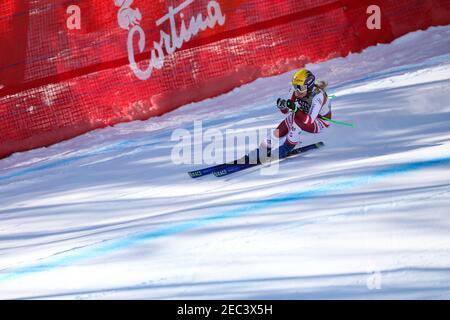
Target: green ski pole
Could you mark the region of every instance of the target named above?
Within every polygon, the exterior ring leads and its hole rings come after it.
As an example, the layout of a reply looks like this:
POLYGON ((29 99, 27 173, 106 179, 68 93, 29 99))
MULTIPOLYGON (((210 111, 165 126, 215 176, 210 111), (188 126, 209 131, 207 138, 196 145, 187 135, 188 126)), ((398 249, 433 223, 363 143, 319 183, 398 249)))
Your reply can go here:
MULTIPOLYGON (((355 124, 352 123, 348 123, 332 120, 322 116, 320 116, 321 119, 337 124, 347 126, 354 128, 356 127, 355 124)), ((330 98, 330 100, 334 100, 336 97, 336 95, 332 95, 328 98, 330 98)))
POLYGON ((337 121, 330 119, 327 118, 323 116, 320 116, 321 119, 337 124, 347 126, 354 128, 356 127, 355 124, 351 123, 341 122, 342 121, 337 121))

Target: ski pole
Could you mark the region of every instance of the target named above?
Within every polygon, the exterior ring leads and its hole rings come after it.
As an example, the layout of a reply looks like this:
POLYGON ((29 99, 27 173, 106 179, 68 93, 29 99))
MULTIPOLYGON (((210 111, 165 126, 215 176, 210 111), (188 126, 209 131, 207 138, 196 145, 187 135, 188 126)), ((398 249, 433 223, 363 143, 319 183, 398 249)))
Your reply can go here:
POLYGON ((342 121, 337 121, 330 119, 327 118, 323 116, 320 116, 321 119, 337 124, 347 126, 354 128, 356 127, 355 124, 351 123, 341 122, 342 121))
MULTIPOLYGON (((347 126, 354 128, 356 127, 355 124, 351 123, 348 123, 332 120, 322 116, 321 117, 320 115, 321 119, 337 124, 347 126)), ((330 100, 334 100, 336 97, 336 95, 332 95, 328 98, 330 98, 330 100)))

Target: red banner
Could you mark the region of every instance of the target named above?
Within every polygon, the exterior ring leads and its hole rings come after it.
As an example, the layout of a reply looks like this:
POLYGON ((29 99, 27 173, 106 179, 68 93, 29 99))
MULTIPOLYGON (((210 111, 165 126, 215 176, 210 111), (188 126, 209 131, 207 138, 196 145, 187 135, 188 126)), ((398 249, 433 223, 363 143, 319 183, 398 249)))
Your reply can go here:
POLYGON ((134 0, 55 0, 29 1, 7 0, 0 8, 0 158, 15 152, 49 145, 94 129, 132 120, 144 119, 163 114, 182 105, 218 95, 261 77, 276 75, 302 66, 306 63, 319 61, 356 52, 376 43, 386 43, 409 32, 435 25, 450 24, 450 0, 381 0, 377 1, 353 0, 334 1, 330 0, 173 0, 154 1, 134 0), (379 7, 381 16, 381 29, 368 29, 367 22, 371 15, 369 7, 374 5, 379 7))

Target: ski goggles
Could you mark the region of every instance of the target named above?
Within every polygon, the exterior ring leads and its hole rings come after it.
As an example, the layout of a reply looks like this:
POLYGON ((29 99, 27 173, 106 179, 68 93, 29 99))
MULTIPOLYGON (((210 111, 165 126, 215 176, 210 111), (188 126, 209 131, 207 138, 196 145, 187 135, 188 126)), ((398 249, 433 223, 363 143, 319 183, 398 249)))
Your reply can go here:
POLYGON ((294 85, 294 90, 299 93, 303 93, 307 92, 308 88, 306 85, 294 85))

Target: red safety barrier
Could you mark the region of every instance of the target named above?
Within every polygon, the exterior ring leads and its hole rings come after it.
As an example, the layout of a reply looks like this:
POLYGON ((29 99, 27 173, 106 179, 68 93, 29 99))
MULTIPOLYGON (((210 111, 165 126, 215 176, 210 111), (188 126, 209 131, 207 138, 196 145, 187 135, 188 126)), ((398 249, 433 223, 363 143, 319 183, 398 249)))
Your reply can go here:
POLYGON ((78 135, 91 130, 124 122, 161 115, 182 105, 218 95, 261 77, 276 75, 302 66, 306 63, 319 61, 360 51, 370 45, 389 42, 409 32, 435 25, 450 24, 450 0, 381 0, 377 1, 355 0, 169 0, 155 1, 133 0, 57 0, 27 1, 5 0, 0 9, 0 158, 15 152, 49 145, 78 135), (367 26, 367 9, 371 4, 381 7, 381 30, 369 30, 367 26))

